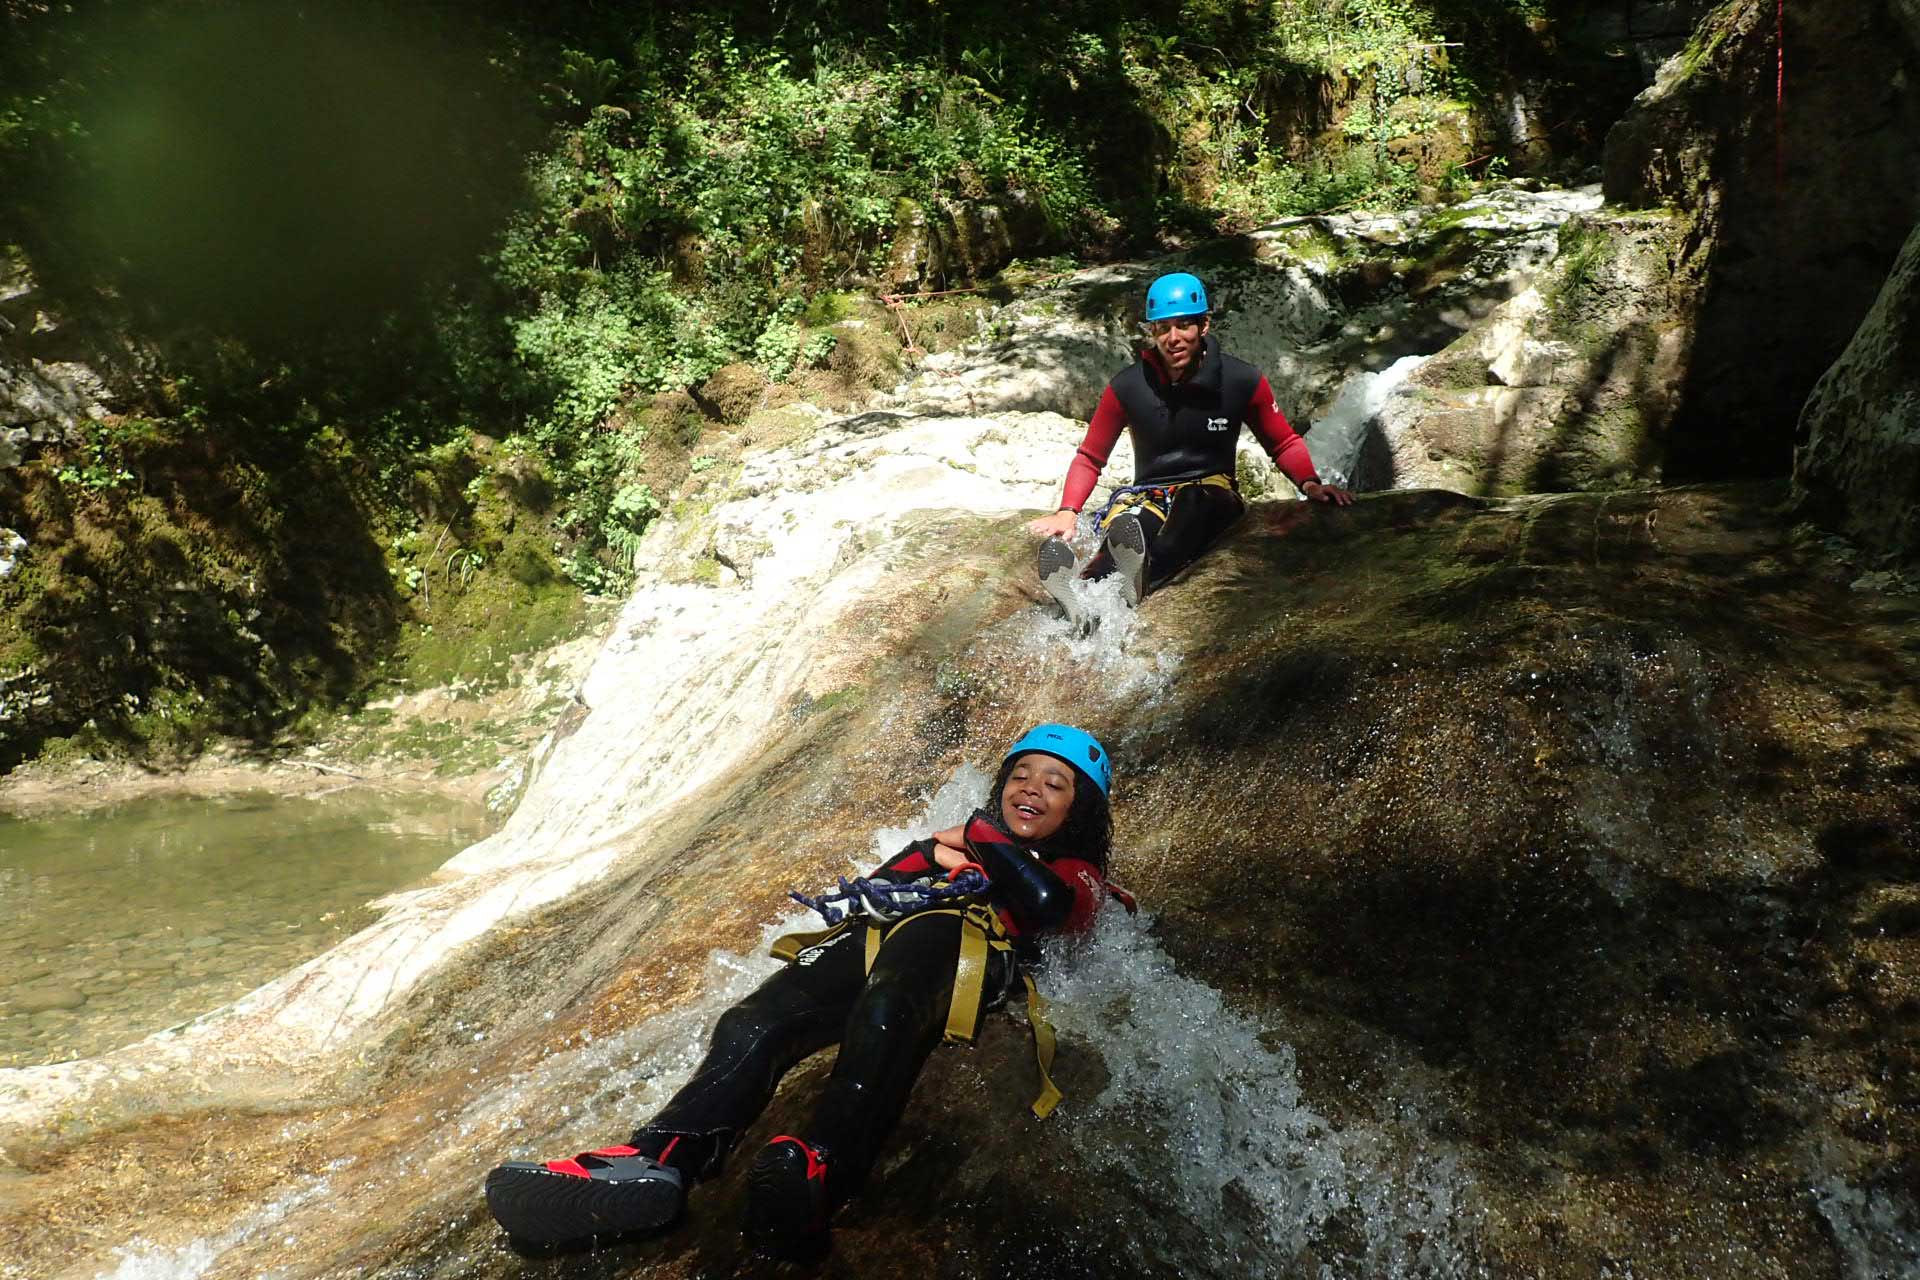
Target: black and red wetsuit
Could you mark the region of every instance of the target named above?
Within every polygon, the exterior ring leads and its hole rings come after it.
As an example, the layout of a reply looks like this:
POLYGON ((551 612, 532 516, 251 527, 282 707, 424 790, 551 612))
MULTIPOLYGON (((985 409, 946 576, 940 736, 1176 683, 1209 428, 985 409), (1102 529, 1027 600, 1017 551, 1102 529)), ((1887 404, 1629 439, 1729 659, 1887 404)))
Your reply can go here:
MULTIPOLYGON (((1068 472, 1060 509, 1082 510, 1123 429, 1129 433, 1135 454, 1134 485, 1175 485, 1213 475, 1235 476, 1236 444, 1242 427, 1250 429, 1278 469, 1297 485, 1319 480, 1306 445, 1281 412, 1267 378, 1254 366, 1222 352, 1215 337, 1206 335, 1191 376, 1174 382, 1157 348, 1148 347, 1106 387, 1068 472)), ((1163 523, 1154 513, 1137 507, 1148 534, 1148 591, 1158 587, 1204 552, 1245 510, 1236 490, 1194 485, 1176 491, 1163 523)), ((1088 576, 1100 577, 1112 567, 1104 551, 1088 568, 1088 576)))
MULTIPOLYGON (((977 814, 967 828, 969 846, 983 867, 993 887, 988 900, 1024 957, 1033 957, 1032 938, 1050 931, 1077 931, 1088 927, 1109 892, 1098 864, 1073 856, 1047 858, 1014 842, 989 819, 977 814)), ((871 878, 902 882, 944 873, 935 859, 936 843, 929 839, 915 842, 873 872, 871 878)))
MULTIPOLYGON (((765 1109, 782 1075, 798 1061, 838 1041, 840 1052, 808 1126, 791 1130, 829 1158, 830 1193, 839 1201, 856 1189, 900 1115, 917 1074, 943 1034, 955 980, 962 930, 959 917, 943 914, 890 933, 867 972, 864 929, 848 929, 807 950, 720 1017, 704 1059, 688 1083, 629 1141, 632 1146, 697 1178, 716 1173, 737 1139, 765 1109)), ((989 899, 1024 955, 1031 956, 1041 934, 1086 928, 1109 893, 1099 865, 1076 857, 1047 857, 1016 844, 983 810, 966 826, 969 846, 991 880, 989 899)), ((915 841, 872 873, 872 877, 901 882, 939 873, 933 840, 915 841)), ((1002 1001, 1017 975, 1016 962, 1003 951, 990 952, 981 1009, 1002 1001)))

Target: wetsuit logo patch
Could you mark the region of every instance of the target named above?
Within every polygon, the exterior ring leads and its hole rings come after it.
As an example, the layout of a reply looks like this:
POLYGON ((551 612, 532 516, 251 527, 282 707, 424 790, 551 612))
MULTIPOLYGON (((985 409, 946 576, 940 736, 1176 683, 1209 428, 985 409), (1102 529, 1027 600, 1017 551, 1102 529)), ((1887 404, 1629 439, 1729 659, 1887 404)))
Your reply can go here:
POLYGON ((1209 417, 1207 421, 1207 431, 1212 432, 1223 432, 1227 430, 1229 425, 1229 418, 1221 418, 1209 417))

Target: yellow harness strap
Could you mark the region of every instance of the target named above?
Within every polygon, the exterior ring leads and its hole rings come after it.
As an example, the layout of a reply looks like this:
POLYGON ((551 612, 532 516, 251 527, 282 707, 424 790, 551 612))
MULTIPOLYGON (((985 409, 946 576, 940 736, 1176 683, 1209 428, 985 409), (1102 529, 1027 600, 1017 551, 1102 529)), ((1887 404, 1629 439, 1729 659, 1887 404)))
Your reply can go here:
POLYGON ((1164 523, 1168 516, 1168 510, 1173 496, 1179 489, 1196 484, 1234 490, 1234 479, 1223 473, 1214 473, 1196 480, 1181 482, 1156 488, 1153 492, 1143 492, 1123 495, 1114 502, 1100 523, 1100 528, 1104 530, 1119 515, 1135 507, 1143 507, 1154 514, 1164 523), (1165 503, 1156 500, 1157 493, 1165 493, 1165 503))
MULTIPOLYGON (((788 934, 776 940, 770 949, 772 956, 792 964, 800 952, 828 941, 856 923, 866 924, 865 968, 870 973, 885 938, 914 921, 935 915, 958 916, 961 920, 960 949, 944 1035, 950 1042, 971 1043, 978 1032, 988 957, 994 951, 1012 952, 1012 945, 997 914, 982 904, 975 902, 964 907, 944 907, 918 912, 886 927, 861 918, 850 918, 824 931, 788 934)), ((1050 1071, 1057 1047, 1055 1032, 1045 1017, 1045 1004, 1030 974, 1019 971, 1027 992, 1027 1015, 1043 1090, 1031 1106, 1036 1117, 1045 1118, 1064 1097, 1051 1079, 1050 1071)))
MULTIPOLYGON (((795 963, 800 952, 825 943, 850 928, 857 921, 851 917, 822 931, 791 933, 776 939, 770 947, 770 954, 785 963, 795 963)), ((867 968, 871 969, 872 953, 870 949, 867 968)))
POLYGON ((1043 1089, 1030 1107, 1037 1118, 1045 1119, 1062 1099, 1063 1095, 1050 1078, 1050 1069, 1056 1052, 1056 1035, 1045 1014, 1045 1001, 1040 995, 1031 975, 1022 970, 1020 975, 1027 989, 1027 1016, 1035 1047, 1036 1061, 1043 1089))

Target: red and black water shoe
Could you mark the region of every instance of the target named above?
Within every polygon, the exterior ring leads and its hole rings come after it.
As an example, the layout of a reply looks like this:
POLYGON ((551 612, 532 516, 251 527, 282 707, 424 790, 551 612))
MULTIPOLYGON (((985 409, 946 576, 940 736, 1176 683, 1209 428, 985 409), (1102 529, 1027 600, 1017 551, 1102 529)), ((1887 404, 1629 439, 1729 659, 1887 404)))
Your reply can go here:
POLYGON ((491 1170, 486 1181, 486 1201, 497 1222, 515 1241, 538 1245, 562 1245, 662 1231, 680 1219, 687 1193, 683 1173, 627 1146, 612 1146, 545 1163, 511 1162, 491 1170))
POLYGON ((830 1242, 831 1201, 827 1184, 827 1153, 791 1135, 775 1136, 758 1155, 748 1173, 747 1208, 745 1234, 750 1245, 785 1261, 813 1261, 825 1254, 830 1242))

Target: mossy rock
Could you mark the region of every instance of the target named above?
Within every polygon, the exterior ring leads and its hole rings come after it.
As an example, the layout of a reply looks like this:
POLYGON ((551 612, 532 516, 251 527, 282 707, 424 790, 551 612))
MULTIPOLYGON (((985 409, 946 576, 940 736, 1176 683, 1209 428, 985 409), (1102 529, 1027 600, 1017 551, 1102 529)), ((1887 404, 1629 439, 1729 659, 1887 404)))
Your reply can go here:
POLYGON ((757 411, 742 424, 740 438, 756 449, 778 448, 794 444, 811 436, 822 423, 822 416, 808 404, 797 402, 757 411))
POLYGON ((892 385, 901 375, 904 365, 901 346, 897 336, 874 321, 857 320, 838 323, 831 328, 837 343, 827 359, 827 371, 851 390, 872 390, 892 385))
POLYGON ((694 395, 712 417, 729 424, 740 424, 762 406, 769 384, 764 374, 750 363, 738 362, 723 366, 714 372, 694 395))

